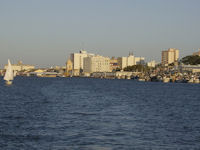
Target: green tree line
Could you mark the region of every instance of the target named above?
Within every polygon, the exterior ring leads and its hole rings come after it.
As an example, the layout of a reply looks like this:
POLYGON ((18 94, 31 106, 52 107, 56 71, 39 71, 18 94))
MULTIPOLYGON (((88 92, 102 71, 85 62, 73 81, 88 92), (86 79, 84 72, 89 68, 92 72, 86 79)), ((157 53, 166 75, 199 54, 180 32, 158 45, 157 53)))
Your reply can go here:
POLYGON ((187 56, 183 58, 182 58, 180 62, 187 65, 196 65, 200 64, 200 56, 196 55, 189 55, 191 56, 187 56))
POLYGON ((128 66, 124 68, 124 71, 128 71, 137 72, 146 72, 150 70, 150 68, 148 66, 140 64, 137 65, 129 66, 128 66))

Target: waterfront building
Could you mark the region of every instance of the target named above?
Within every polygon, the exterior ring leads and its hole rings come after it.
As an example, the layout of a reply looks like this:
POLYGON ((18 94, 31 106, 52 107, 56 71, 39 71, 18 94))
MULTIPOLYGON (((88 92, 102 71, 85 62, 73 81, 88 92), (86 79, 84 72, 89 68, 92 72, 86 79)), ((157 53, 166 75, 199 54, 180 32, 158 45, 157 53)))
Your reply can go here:
POLYGON ((120 57, 118 58, 118 62, 120 69, 123 69, 128 66, 132 66, 138 64, 144 64, 145 62, 144 61, 144 57, 135 57, 131 52, 128 57, 120 57))
POLYGON ((99 72, 111 72, 110 65, 110 59, 109 57, 105 57, 97 55, 95 56, 89 56, 84 58, 83 69, 84 74, 88 73, 99 72))
POLYGON ((58 70, 66 69, 66 66, 54 66, 56 67, 51 67, 51 69, 58 70))
POLYGON ((156 65, 156 64, 155 60, 148 62, 147 65, 149 67, 153 67, 153 69, 156 65))
POLYGON ((27 76, 31 76, 44 77, 55 77, 62 76, 62 74, 60 73, 55 72, 51 72, 43 70, 39 70, 41 69, 37 70, 33 72, 28 73, 29 75, 27 76))
POLYGON ((135 65, 135 58, 133 54, 129 54, 129 56, 127 57, 120 57, 118 58, 118 62, 120 69, 123 69, 128 66, 132 66, 135 65))
POLYGON ((69 58, 66 63, 66 68, 65 75, 67 76, 71 76, 72 74, 73 64, 71 60, 69 58))
POLYGON ((71 59, 73 66, 73 75, 75 76, 79 76, 80 74, 83 70, 83 67, 84 63, 83 65, 84 58, 85 58, 89 56, 93 56, 94 54, 87 53, 87 51, 82 50, 78 53, 72 53, 70 57, 72 57, 69 59, 71 59))
POLYGON ((197 55, 200 56, 200 48, 199 51, 194 53, 193 52, 193 56, 197 55))
MULTIPOLYGON (((15 72, 22 71, 28 71, 36 68, 34 67, 36 66, 31 65, 27 65, 22 63, 22 61, 18 61, 18 63, 16 64, 12 64, 13 71, 17 71, 15 72)), ((4 67, 4 69, 7 69, 8 65, 6 64, 4 67)))
POLYGON ((34 71, 29 73, 30 76, 36 76, 41 77, 44 73, 45 71, 46 73, 46 69, 38 69, 34 71))
POLYGON ((143 57, 135 57, 135 65, 139 64, 143 64, 144 66, 145 62, 144 60, 146 59, 143 57))
POLYGON ((177 62, 179 57, 179 50, 174 48, 169 48, 168 50, 164 51, 162 51, 162 64, 163 66, 167 66, 172 63, 177 62))
POLYGON ((183 64, 179 66, 179 70, 180 68, 181 72, 186 72, 184 71, 195 73, 200 73, 200 65, 183 65, 183 64))
POLYGON ((111 71, 115 70, 119 68, 118 61, 115 57, 112 57, 110 60, 110 69, 111 71))

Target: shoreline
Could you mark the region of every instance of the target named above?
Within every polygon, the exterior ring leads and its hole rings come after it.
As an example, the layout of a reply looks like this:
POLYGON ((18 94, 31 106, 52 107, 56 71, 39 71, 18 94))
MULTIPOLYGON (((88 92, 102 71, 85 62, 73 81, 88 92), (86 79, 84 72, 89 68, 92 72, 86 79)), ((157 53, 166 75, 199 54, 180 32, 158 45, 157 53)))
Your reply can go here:
MULTIPOLYGON (((74 76, 70 77, 58 76, 31 76, 19 75, 15 76, 18 77, 22 77, 33 78, 31 77, 36 78, 81 78, 96 79, 101 79, 116 80, 130 80, 138 82, 153 82, 168 83, 184 83, 195 84, 199 84, 199 82, 200 84, 199 79, 195 81, 194 79, 192 83, 190 80, 173 80, 170 78, 166 80, 147 80, 143 78, 126 78, 110 77, 95 77, 89 76, 91 77, 85 76, 74 76)), ((1 77, 3 81, 3 76, 0 76, 0 79, 1 77)))

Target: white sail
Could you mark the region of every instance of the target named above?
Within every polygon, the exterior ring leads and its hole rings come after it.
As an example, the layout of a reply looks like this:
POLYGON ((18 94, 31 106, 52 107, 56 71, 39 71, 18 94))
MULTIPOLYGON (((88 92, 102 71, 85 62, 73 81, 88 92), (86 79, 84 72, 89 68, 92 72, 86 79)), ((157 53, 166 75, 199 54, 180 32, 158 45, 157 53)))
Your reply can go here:
POLYGON ((4 80, 9 81, 13 80, 14 77, 13 72, 12 66, 9 59, 8 60, 8 64, 4 78, 4 80))

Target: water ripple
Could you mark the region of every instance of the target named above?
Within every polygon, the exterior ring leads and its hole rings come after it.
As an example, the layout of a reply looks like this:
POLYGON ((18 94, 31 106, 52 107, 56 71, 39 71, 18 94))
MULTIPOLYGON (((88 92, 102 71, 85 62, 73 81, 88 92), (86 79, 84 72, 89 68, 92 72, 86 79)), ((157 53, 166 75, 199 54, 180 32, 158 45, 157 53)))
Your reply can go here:
POLYGON ((130 80, 113 80, 101 79, 79 78, 37 78, 31 77, 29 78, 17 77, 11 87, 4 86, 2 78, 0 84, 0 147, 4 150, 20 149, 38 150, 36 149, 57 150, 121 150, 123 149, 152 150, 169 149, 174 150, 179 149, 183 150, 194 149, 199 149, 200 145, 200 92, 199 94, 200 85, 196 84, 172 84, 137 82, 130 80))

